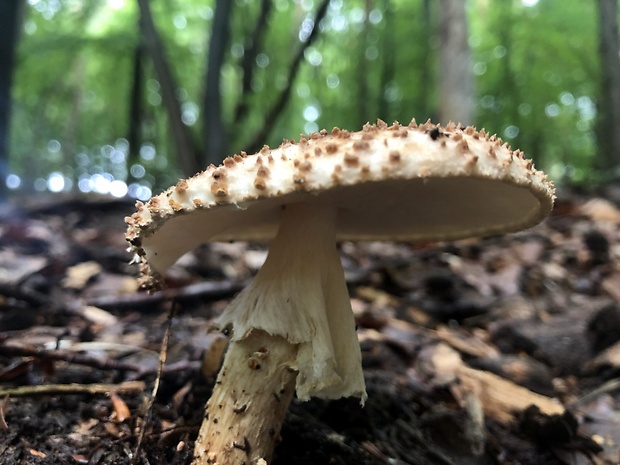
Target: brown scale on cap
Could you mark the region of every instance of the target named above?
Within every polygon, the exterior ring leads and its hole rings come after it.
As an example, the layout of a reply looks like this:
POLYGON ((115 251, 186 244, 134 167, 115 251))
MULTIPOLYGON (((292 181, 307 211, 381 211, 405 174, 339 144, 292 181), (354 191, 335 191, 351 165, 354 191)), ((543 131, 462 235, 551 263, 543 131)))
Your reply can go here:
POLYGON ((175 212, 179 212, 183 210, 183 208, 182 204, 171 198, 169 199, 169 203, 171 207, 175 212))
POLYGON ((227 186, 225 182, 223 181, 218 181, 220 180, 213 182, 211 186, 211 192, 215 197, 222 198, 227 196, 228 194, 227 186))
POLYGON ((363 133, 369 133, 374 134, 378 131, 378 127, 376 125, 372 125, 369 123, 365 123, 362 130, 363 133))
POLYGON ((359 165, 359 157, 356 155, 350 153, 346 153, 344 157, 344 160, 345 164, 349 167, 355 167, 359 165))
POLYGON ((312 170, 312 163, 308 161, 303 161, 299 166, 299 170, 303 172, 308 172, 312 170))
POLYGON ((457 145, 458 148, 461 152, 462 153, 468 152, 470 150, 467 141, 464 139, 462 139, 457 145))
POLYGON ((370 144, 366 141, 362 140, 358 140, 353 143, 353 149, 357 151, 369 150, 370 144))
POLYGON ((329 143, 325 146, 325 150, 327 154, 333 154, 337 152, 338 150, 338 145, 334 143, 329 143))
POLYGON ((178 194, 183 194, 187 191, 188 187, 188 185, 187 180, 183 179, 182 179, 180 180, 179 180, 175 188, 175 192, 178 194))
POLYGON ((469 172, 473 171, 479 159, 480 158, 476 155, 473 155, 469 157, 466 163, 466 166, 469 172))

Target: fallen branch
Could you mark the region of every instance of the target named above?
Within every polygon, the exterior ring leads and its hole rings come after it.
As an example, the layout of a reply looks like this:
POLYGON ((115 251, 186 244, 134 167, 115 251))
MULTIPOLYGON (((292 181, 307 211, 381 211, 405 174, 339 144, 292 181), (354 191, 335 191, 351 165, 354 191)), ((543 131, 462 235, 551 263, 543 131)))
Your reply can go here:
POLYGON ((142 392, 145 388, 145 383, 140 381, 130 381, 117 384, 54 384, 31 386, 21 386, 16 388, 0 389, 0 397, 8 396, 11 397, 22 397, 46 395, 89 394, 96 394, 123 393, 142 392))
POLYGON ((146 293, 140 293, 111 296, 105 296, 89 299, 85 304, 104 309, 118 309, 133 308, 141 306, 149 306, 173 300, 184 301, 182 300, 201 298, 218 298, 233 294, 240 291, 245 287, 245 283, 234 281, 208 281, 189 285, 176 289, 167 289, 150 294, 146 293))
MULTIPOLYGON (((30 357, 52 361, 61 361, 73 364, 81 365, 104 370, 111 370, 136 372, 135 378, 142 378, 149 375, 157 373, 158 368, 145 368, 137 364, 121 362, 111 359, 106 359, 79 354, 62 350, 47 350, 43 349, 17 346, 5 344, 0 344, 0 355, 10 357, 30 357)), ((201 361, 183 361, 185 360, 163 367, 162 374, 175 373, 180 371, 193 370, 198 369, 201 365, 201 361)), ((3 373, 0 370, 0 379, 3 373)))

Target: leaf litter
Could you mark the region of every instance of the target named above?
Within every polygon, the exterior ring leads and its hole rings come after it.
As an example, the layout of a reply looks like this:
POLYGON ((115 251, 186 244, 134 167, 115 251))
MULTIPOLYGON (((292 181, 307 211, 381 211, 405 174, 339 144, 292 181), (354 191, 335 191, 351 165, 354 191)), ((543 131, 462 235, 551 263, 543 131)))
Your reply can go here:
MULTIPOLYGON (((602 196, 563 195, 550 219, 530 230, 507 236, 416 246, 398 243, 342 243, 340 249, 358 329, 369 398, 364 409, 354 400, 294 402, 284 424, 273 464, 620 464, 620 212, 617 203, 602 196)), ((0 463, 186 464, 191 461, 193 445, 227 340, 209 331, 214 320, 260 266, 265 256, 265 245, 241 243, 203 246, 184 257, 167 273, 167 290, 148 295, 135 288, 136 271, 125 248, 123 217, 134 209, 127 201, 72 196, 25 202, 3 211, 0 228, 0 463), (159 352, 172 300, 177 304, 156 397, 149 399, 158 375, 159 352)))

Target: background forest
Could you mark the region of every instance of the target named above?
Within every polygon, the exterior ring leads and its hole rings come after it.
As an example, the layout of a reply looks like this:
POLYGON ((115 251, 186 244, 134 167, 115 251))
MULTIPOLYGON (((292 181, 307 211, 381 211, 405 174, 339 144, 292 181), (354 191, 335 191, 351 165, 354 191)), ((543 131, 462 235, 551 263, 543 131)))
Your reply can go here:
POLYGON ((321 129, 336 126, 354 130, 369 121, 449 120, 485 127, 536 160, 556 181, 601 182, 617 178, 620 172, 620 67, 617 0, 128 0, 3 0, 0 9, 0 143, 1 175, 9 192, 66 191, 100 192, 143 199, 184 177, 241 150, 251 151, 321 129))

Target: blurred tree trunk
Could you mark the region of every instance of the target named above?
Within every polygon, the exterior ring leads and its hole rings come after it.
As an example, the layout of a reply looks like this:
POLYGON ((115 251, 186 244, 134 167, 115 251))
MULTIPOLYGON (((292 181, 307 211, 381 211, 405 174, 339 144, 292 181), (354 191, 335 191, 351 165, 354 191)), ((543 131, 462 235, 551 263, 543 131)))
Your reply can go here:
POLYGON ((255 134, 248 145, 248 153, 254 152, 260 149, 266 142, 267 138, 274 126, 277 120, 285 108, 293 88, 293 84, 306 50, 315 40, 318 36, 319 32, 319 23, 325 16, 330 0, 323 0, 317 9, 314 17, 312 30, 297 51, 291 63, 287 77, 287 83, 285 87, 275 99, 275 103, 271 107, 266 113, 263 119, 264 123, 263 127, 255 134))
POLYGON ((432 61, 434 57, 431 44, 434 34, 432 26, 433 22, 433 16, 431 12, 431 0, 423 0, 422 5, 422 35, 419 41, 422 51, 422 67, 420 70, 421 91, 420 96, 420 106, 417 110, 422 117, 420 123, 429 118, 436 120, 436 115, 432 113, 436 111, 431 102, 431 89, 433 89, 433 71, 434 67, 432 61))
POLYGON ((440 46, 439 55, 439 121, 444 124, 450 120, 465 125, 473 124, 474 109, 473 88, 473 81, 471 71, 471 55, 468 40, 468 28, 465 4, 464 0, 440 0, 439 37, 440 46))
POLYGON ((263 38, 268 29, 267 23, 274 4, 273 0, 261 0, 261 7, 258 19, 257 19, 252 36, 246 39, 243 57, 241 65, 243 71, 242 86, 242 92, 234 112, 233 128, 238 128, 248 114, 250 96, 252 92, 252 82, 256 68, 256 58, 261 48, 263 38))
POLYGON ((185 175, 193 174, 202 168, 197 159, 197 153, 190 130, 183 122, 181 118, 181 108, 176 93, 178 87, 164 53, 163 43, 155 26, 150 9, 149 0, 137 0, 140 12, 140 31, 145 47, 153 62, 154 68, 161 90, 163 103, 167 112, 171 133, 177 153, 179 163, 185 175))
POLYGON ((606 169, 616 169, 620 167, 620 43, 618 28, 618 0, 598 0, 599 18, 599 46, 601 66, 601 75, 600 92, 598 105, 599 111, 597 126, 597 135, 602 167, 606 169))
POLYGON ((368 59, 366 55, 370 44, 369 39, 370 32, 369 29, 373 26, 370 26, 369 16, 373 6, 370 0, 364 0, 364 6, 365 14, 364 16, 363 27, 359 35, 358 48, 357 52, 359 53, 357 60, 357 74, 359 78, 357 82, 357 96, 356 100, 357 108, 357 118, 356 127, 360 127, 364 124, 369 121, 370 110, 369 93, 369 82, 368 70, 369 66, 368 59))
MULTIPOLYGON (((139 161, 139 153, 141 142, 142 103, 144 74, 143 69, 143 44, 141 39, 135 47, 133 59, 132 82, 129 101, 130 105, 129 110, 129 124, 127 138, 129 147, 128 158, 128 165, 131 166, 139 161)), ((134 180, 133 176, 130 172, 129 179, 134 180)))
POLYGON ((390 89, 394 84, 396 72, 396 59, 395 52, 397 49, 397 41, 393 7, 391 0, 384 0, 383 4, 384 10, 383 57, 380 80, 381 84, 381 92, 379 99, 378 117, 391 124, 394 119, 393 105, 388 100, 388 93, 390 89))
POLYGON ((230 34, 230 20, 233 2, 232 0, 216 0, 215 9, 208 52, 206 79, 203 107, 204 116, 203 121, 203 132, 205 139, 205 164, 218 164, 228 155, 227 150, 228 144, 225 125, 223 119, 221 97, 221 72, 224 61, 224 57, 230 34))
POLYGON ((11 105, 11 92, 14 64, 15 51, 17 47, 22 16, 23 0, 1 0, 0 5, 0 31, 2 31, 2 38, 0 42, 0 201, 4 201, 7 195, 6 178, 9 173, 9 136, 11 105))

